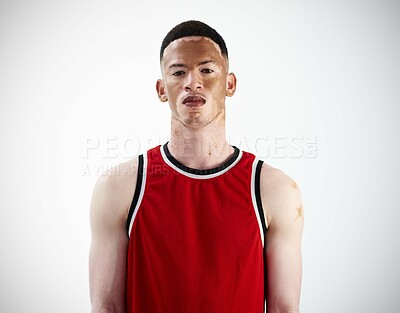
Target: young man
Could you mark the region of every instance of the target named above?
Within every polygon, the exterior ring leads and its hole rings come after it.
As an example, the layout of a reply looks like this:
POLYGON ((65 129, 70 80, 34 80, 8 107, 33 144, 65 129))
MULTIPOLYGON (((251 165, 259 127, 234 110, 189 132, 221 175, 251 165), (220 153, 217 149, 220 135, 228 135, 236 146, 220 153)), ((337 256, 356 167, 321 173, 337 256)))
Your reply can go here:
POLYGON ((214 29, 199 21, 188 21, 178 25, 167 34, 162 44, 160 55, 162 78, 157 81, 156 88, 160 101, 169 103, 171 111, 171 140, 128 162, 118 165, 120 175, 106 174, 99 177, 94 189, 90 210, 92 237, 89 265, 92 313, 116 312, 121 313, 196 312, 263 313, 298 312, 302 271, 301 254, 301 240, 303 224, 303 208, 300 190, 295 182, 283 172, 260 161, 253 155, 228 144, 225 137, 225 97, 234 95, 236 87, 236 76, 228 71, 228 53, 223 39, 214 29))

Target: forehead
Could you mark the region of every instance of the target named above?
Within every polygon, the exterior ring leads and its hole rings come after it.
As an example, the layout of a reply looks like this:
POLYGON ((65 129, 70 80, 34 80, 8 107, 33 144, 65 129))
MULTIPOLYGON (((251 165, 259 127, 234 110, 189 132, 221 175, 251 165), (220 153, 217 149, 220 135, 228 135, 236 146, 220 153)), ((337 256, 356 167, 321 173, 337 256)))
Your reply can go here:
POLYGON ((172 63, 185 63, 193 61, 194 62, 201 61, 205 59, 211 59, 218 63, 221 62, 225 62, 225 58, 222 54, 219 46, 215 42, 210 39, 206 37, 195 36, 187 37, 180 38, 172 42, 165 48, 163 58, 162 60, 165 67, 172 63))

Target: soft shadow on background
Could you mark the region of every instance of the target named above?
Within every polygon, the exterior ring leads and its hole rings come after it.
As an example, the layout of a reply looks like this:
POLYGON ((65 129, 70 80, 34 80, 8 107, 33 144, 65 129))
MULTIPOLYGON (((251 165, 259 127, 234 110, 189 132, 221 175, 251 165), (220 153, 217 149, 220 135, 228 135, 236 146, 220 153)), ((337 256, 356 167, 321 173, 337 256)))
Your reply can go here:
POLYGON ((400 257, 400 194, 398 190, 399 160, 400 44, 400 4, 396 1, 231 1, 227 2, 203 1, 196 3, 173 1, 149 1, 142 5, 134 1, 73 1, 60 2, 48 1, 1 1, 0 6, 0 117, 1 166, 0 213, 0 312, 90 312, 87 260, 90 238, 88 212, 92 190, 97 177, 105 170, 167 140, 169 133, 169 110, 167 105, 159 102, 155 90, 155 80, 160 77, 158 58, 160 44, 167 31, 181 21, 198 18, 217 29, 226 40, 230 57, 230 69, 239 78, 236 96, 227 100, 227 134, 231 143, 257 154, 266 162, 283 170, 300 185, 305 206, 305 225, 303 241, 303 276, 301 312, 315 313, 394 312, 399 311, 400 257))

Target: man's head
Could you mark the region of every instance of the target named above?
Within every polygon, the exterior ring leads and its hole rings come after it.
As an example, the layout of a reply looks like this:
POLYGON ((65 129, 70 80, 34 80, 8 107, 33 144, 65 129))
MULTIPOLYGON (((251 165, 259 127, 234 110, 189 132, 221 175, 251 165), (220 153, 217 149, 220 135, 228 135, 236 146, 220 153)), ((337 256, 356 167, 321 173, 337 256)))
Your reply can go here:
POLYGON ((160 63, 163 79, 158 79, 156 87, 159 98, 162 102, 169 102, 172 114, 172 119, 188 127, 203 127, 214 121, 220 124, 225 122, 225 98, 234 94, 236 87, 236 79, 234 73, 228 73, 228 57, 225 43, 221 36, 213 29, 204 23, 196 21, 189 21, 180 24, 173 28, 164 39, 160 52, 160 63))
POLYGON ((200 21, 190 20, 191 21, 186 21, 179 24, 170 30, 163 40, 160 51, 160 63, 163 57, 165 48, 172 42, 178 39, 185 37, 190 37, 194 36, 201 37, 205 37, 209 38, 213 41, 218 45, 220 49, 222 54, 228 59, 228 53, 226 45, 224 40, 216 30, 212 28, 208 25, 200 21))

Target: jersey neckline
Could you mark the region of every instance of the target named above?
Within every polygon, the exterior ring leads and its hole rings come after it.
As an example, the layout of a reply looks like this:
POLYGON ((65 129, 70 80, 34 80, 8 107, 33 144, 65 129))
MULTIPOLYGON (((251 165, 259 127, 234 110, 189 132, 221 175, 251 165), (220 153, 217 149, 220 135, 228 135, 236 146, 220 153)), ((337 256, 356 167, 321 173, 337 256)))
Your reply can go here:
POLYGON ((168 148, 168 142, 160 146, 161 154, 165 162, 180 173, 193 178, 199 178, 201 179, 210 178, 221 175, 227 171, 235 165, 241 158, 243 153, 240 149, 232 145, 234 152, 230 158, 222 164, 220 166, 208 169, 197 169, 186 166, 174 158, 170 152, 168 148))

